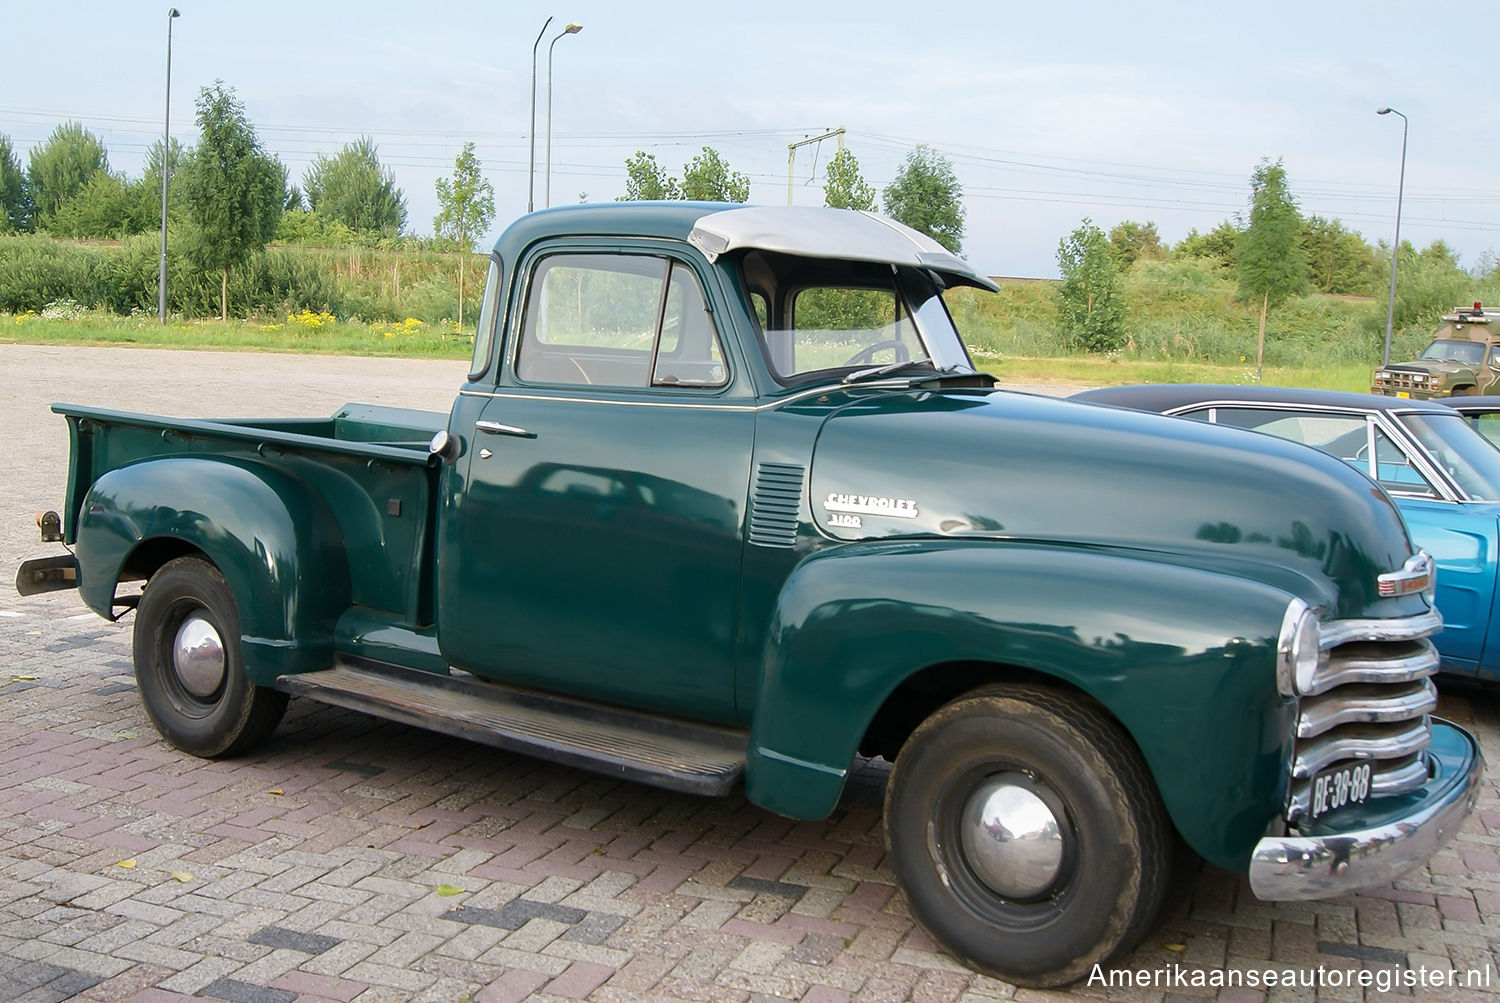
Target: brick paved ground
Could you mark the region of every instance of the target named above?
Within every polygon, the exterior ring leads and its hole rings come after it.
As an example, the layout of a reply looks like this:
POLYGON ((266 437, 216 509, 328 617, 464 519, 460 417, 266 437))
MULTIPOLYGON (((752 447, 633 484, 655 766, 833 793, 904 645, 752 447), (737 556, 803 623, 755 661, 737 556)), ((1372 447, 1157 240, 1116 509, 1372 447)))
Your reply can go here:
MULTIPOLYGON (((1215 990, 1183 985, 1128 989, 1081 985, 1066 993, 1027 992, 968 972, 941 954, 911 922, 884 861, 880 813, 883 769, 866 764, 829 820, 790 822, 733 799, 708 800, 632 785, 298 700, 271 742, 253 755, 215 764, 181 755, 157 738, 139 705, 130 671, 129 624, 111 625, 84 611, 73 593, 22 600, 6 590, 0 608, 0 1001, 221 999, 234 1001, 381 1000, 956 1000, 1086 998, 1235 1001, 1388 998, 1356 987, 1215 990)), ((1475 817, 1429 867, 1377 892, 1319 904, 1259 904, 1241 879, 1212 870, 1186 875, 1164 920, 1122 969, 1160 979, 1228 968, 1379 976, 1479 969, 1490 981, 1478 990, 1402 989, 1389 998, 1494 999, 1500 996, 1500 806, 1492 775, 1475 817)), ((348 398, 443 407, 461 364, 0 347, 0 569, 9 581, 21 556, 40 554, 24 513, 61 497, 60 460, 44 401, 60 397, 186 414, 327 413, 348 398)), ((1442 711, 1478 732, 1491 763, 1500 763, 1500 706, 1489 691, 1448 689, 1442 711)))

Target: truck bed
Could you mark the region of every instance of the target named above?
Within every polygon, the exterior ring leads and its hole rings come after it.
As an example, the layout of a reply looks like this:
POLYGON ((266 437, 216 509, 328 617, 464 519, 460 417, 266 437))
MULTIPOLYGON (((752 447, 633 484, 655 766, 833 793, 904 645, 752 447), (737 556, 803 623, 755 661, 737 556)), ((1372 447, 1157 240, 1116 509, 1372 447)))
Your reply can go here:
POLYGON ((167 457, 212 455, 252 469, 270 467, 307 485, 326 505, 338 525, 348 557, 353 605, 391 614, 394 620, 416 627, 433 623, 433 531, 438 465, 428 457, 428 443, 435 432, 447 426, 446 413, 347 403, 327 419, 183 419, 59 403, 51 409, 67 419, 73 444, 65 511, 67 542, 75 542, 79 514, 92 484, 111 470, 167 457))

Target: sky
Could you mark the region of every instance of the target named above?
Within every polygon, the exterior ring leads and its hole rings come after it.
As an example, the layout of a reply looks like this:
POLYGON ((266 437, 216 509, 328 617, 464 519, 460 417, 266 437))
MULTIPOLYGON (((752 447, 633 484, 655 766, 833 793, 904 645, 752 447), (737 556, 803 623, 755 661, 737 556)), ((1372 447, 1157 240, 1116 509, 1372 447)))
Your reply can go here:
MULTIPOLYGON (((965 257, 996 276, 1055 277, 1057 243, 1087 218, 1106 230, 1122 221, 1153 222, 1169 244, 1248 213, 1249 178, 1261 159, 1281 160, 1303 214, 1338 218, 1373 243, 1394 237, 1403 120, 1375 110, 1391 105, 1409 119, 1400 236, 1420 247, 1442 238, 1469 268, 1500 253, 1500 151, 1493 43, 1500 35, 1500 5, 1491 0, 1184 2, 810 2, 705 3, 701 0, 365 3, 182 1, 171 27, 170 134, 190 144, 195 138, 194 102, 201 88, 220 79, 235 90, 262 142, 298 183, 315 158, 369 135, 406 196, 410 231, 431 234, 437 178, 449 175, 464 142, 472 142, 495 193, 496 219, 486 245, 528 205, 610 201, 624 192, 626 157, 645 150, 675 175, 707 144, 750 178, 752 203, 787 203, 789 144, 839 127, 866 180, 883 189, 915 146, 924 143, 949 158, 965 191, 965 257), (550 176, 547 169, 549 51, 552 75, 550 176), (533 48, 538 35, 535 128, 532 123, 533 48), (556 38, 570 21, 584 29, 556 38)), ((61 122, 78 120, 104 140, 112 169, 136 177, 165 123, 168 4, 55 0, 49 4, 8 4, 0 23, 0 133, 10 136, 21 160, 61 122)), ((821 206, 823 173, 838 145, 831 139, 798 147, 791 161, 791 200, 821 206)))

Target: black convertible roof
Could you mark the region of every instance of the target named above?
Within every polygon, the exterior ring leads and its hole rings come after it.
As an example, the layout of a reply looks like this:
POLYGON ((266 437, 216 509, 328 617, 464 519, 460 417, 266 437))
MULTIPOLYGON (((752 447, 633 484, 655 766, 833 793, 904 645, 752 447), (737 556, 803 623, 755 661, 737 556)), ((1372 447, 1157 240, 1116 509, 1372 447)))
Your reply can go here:
POLYGON ((1451 398, 1442 398, 1440 402, 1451 408, 1467 415, 1486 414, 1500 412, 1500 396, 1474 396, 1451 398))

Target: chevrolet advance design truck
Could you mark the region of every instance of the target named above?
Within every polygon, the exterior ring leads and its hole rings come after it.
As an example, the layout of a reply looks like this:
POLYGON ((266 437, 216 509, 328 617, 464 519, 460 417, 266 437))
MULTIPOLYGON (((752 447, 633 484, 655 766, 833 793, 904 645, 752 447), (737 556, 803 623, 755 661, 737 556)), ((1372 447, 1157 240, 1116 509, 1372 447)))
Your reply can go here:
POLYGON ((25 564, 22 592, 77 586, 89 607, 113 619, 133 610, 135 670, 146 711, 167 740, 198 756, 248 751, 273 730, 294 694, 681 791, 720 795, 739 785, 756 806, 805 820, 831 813, 857 755, 891 760, 884 815, 890 863, 916 918, 959 959, 1013 982, 1043 986, 1069 982, 1131 949, 1153 925, 1177 839, 1269 900, 1319 899, 1391 882, 1452 837, 1475 802, 1483 761, 1466 731, 1435 718, 1431 561, 1413 550, 1392 500, 1362 474, 1320 451, 1248 432, 1001 391, 974 367, 943 301, 947 289, 994 285, 927 237, 880 217, 846 210, 648 203, 569 207, 528 214, 504 232, 493 251, 469 376, 448 414, 347 405, 327 419, 184 420, 57 404, 72 433, 72 460, 60 532, 74 553, 25 564))

